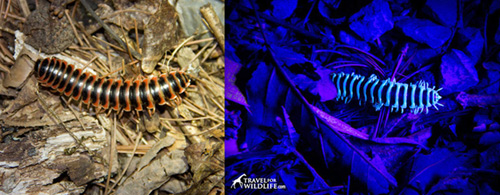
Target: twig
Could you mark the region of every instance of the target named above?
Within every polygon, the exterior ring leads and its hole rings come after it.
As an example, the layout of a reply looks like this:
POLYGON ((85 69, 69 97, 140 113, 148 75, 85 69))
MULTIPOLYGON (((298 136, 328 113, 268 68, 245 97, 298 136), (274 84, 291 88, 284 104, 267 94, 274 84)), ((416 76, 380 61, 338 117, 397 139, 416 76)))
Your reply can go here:
POLYGON ((119 14, 125 13, 128 12, 137 12, 142 13, 148 15, 153 15, 152 13, 142 10, 135 10, 131 9, 127 9, 125 10, 119 10, 112 13, 108 15, 103 16, 102 18, 103 20, 111 18, 119 14))
POLYGON ((0 14, 4 14, 6 16, 19 20, 24 23, 25 21, 26 23, 26 19, 22 17, 12 14, 5 12, 0 12, 0 14))
MULTIPOLYGON (((114 189, 120 182, 122 178, 125 174, 127 170, 130 165, 134 155, 131 155, 127 161, 127 162, 123 170, 117 178, 115 184, 110 188, 113 189, 114 189)), ((137 136, 137 140, 136 138, 135 144, 133 148, 132 154, 136 154, 135 153, 138 148, 140 142, 140 138, 142 138, 142 132, 138 132, 140 133, 137 136)), ((153 146, 149 146, 149 150, 151 147, 153 146)))
POLYGON ((201 60, 200 64, 203 64, 210 56, 215 49, 216 49, 217 45, 218 44, 214 44, 214 46, 208 51, 206 56, 201 60))
POLYGON ((84 46, 84 45, 78 34, 76 29, 73 23, 72 19, 69 15, 68 10, 64 10, 64 14, 65 14, 70 24, 70 26, 71 26, 75 36, 77 40, 80 45, 80 46, 84 46))
POLYGON ((7 14, 8 14, 11 2, 11 0, 8 0, 8 1, 4 15, 4 19, 7 18, 7 14))
POLYGON ((188 42, 185 44, 184 45, 184 46, 195 45, 201 43, 209 42, 215 40, 215 38, 211 37, 209 38, 201 39, 188 42))
POLYGON ((188 64, 190 64, 196 60, 210 45, 210 44, 211 43, 207 44, 195 54, 195 55, 190 61, 188 64))
POLYGON ((224 52, 225 51, 224 36, 224 27, 221 22, 215 11, 210 3, 208 3, 200 8, 200 11, 206 21, 207 21, 209 28, 214 35, 217 40, 223 51, 224 52))
MULTIPOLYGON (((111 132, 111 138, 109 152, 109 157, 110 155, 108 166, 108 173, 106 181, 105 192, 104 194, 108 194, 111 190, 108 188, 111 177, 111 173, 113 164, 112 163, 114 159, 113 158, 113 152, 115 148, 116 142, 116 115, 114 115, 113 120, 113 128, 111 132)), ((118 181, 114 183, 118 183, 118 181)))
POLYGON ((85 130, 86 129, 84 124, 80 117, 77 115, 75 110, 69 105, 68 101, 67 101, 63 98, 61 98, 63 101, 68 107, 72 113, 79 122, 83 130, 85 130))
POLYGON ((15 34, 15 31, 10 29, 3 26, 0 26, 0 30, 4 31, 5 32, 9 33, 13 35, 15 34))
POLYGON ((28 17, 30 15, 30 11, 28 6, 28 2, 27 4, 26 0, 19 0, 18 2, 24 17, 28 17))
MULTIPOLYGON (((172 59, 175 55, 184 45, 185 44, 189 41, 195 37, 193 36, 191 36, 185 40, 174 50, 172 54, 172 58, 169 58, 169 59, 166 64, 166 65, 164 66, 169 67, 169 64, 172 59)), ((165 60, 164 58, 163 64, 165 64, 165 60)))

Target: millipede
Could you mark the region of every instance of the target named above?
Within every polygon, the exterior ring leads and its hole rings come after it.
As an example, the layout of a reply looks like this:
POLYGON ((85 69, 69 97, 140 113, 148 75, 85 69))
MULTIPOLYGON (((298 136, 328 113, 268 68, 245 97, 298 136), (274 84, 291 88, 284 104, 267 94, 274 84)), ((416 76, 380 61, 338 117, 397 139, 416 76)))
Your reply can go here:
POLYGON ((135 110, 139 111, 150 110, 154 112, 156 104, 173 106, 175 102, 178 106, 182 100, 180 96, 191 83, 191 77, 180 71, 165 73, 158 76, 151 76, 144 79, 126 80, 101 77, 88 72, 86 72, 63 60, 55 58, 38 59, 35 64, 34 71, 35 75, 42 86, 49 87, 61 93, 78 101, 80 100, 87 105, 92 105, 98 109, 102 108, 107 109, 130 111, 135 110))
POLYGON ((346 104, 355 98, 359 100, 359 104, 368 102, 372 103, 376 110, 380 110, 382 106, 390 107, 392 112, 401 109, 401 113, 403 113, 405 108, 409 108, 411 113, 417 114, 422 113, 424 108, 428 114, 428 107, 434 107, 437 111, 438 109, 437 105, 444 106, 438 102, 441 98, 438 92, 442 89, 435 89, 434 85, 431 89, 426 81, 419 81, 415 83, 400 83, 389 79, 381 80, 373 73, 368 79, 364 76, 353 73, 350 74, 341 72, 341 73, 332 73, 332 80, 337 90, 337 100, 344 100, 346 104))

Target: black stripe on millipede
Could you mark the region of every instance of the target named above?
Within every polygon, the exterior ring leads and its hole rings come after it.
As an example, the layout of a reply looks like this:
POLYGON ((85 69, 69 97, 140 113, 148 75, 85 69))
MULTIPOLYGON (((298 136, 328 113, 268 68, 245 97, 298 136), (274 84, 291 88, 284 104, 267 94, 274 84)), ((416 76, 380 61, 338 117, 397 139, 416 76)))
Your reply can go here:
POLYGON ((124 82, 120 88, 119 91, 120 89, 119 96, 119 102, 117 102, 121 105, 125 106, 127 105, 126 100, 127 97, 125 95, 127 88, 128 84, 124 82))
POLYGON ((136 87, 139 87, 137 86, 136 85, 134 81, 133 83, 132 81, 131 86, 129 90, 129 93, 131 110, 133 110, 137 108, 138 107, 137 100, 136 87))
POLYGON ((155 104, 155 103, 160 101, 160 98, 158 88, 156 85, 156 82, 153 81, 155 80, 151 80, 149 83, 149 91, 152 97, 154 102, 152 103, 155 104))
POLYGON ((160 88, 162 92, 165 96, 166 101, 167 100, 171 98, 173 94, 171 94, 170 89, 171 88, 170 83, 168 79, 168 78, 167 76, 167 81, 164 77, 160 77, 159 81, 160 83, 161 88, 160 86, 160 88))
POLYGON ((83 87, 81 97, 82 97, 81 99, 85 101, 90 101, 90 98, 86 98, 90 96, 89 95, 88 93, 93 91, 93 83, 96 83, 93 81, 98 80, 94 77, 90 76, 85 83, 85 85, 83 87))
POLYGON ((45 75, 48 71, 49 67, 49 61, 48 59, 44 59, 44 61, 43 59, 39 65, 39 68, 34 70, 36 70, 40 71, 38 72, 38 76, 41 77, 45 75))
POLYGON ((48 70, 48 77, 44 77, 47 78, 48 78, 48 79, 47 83, 51 83, 55 78, 56 74, 53 74, 56 72, 59 65, 59 62, 58 64, 56 60, 55 63, 48 66, 51 67, 48 70))
POLYGON ((66 69, 64 73, 63 72, 62 80, 58 86, 57 85, 57 89, 63 89, 69 81, 68 82, 68 77, 72 77, 71 76, 73 70, 72 66, 66 66, 66 68, 64 69, 66 69))
POLYGON ((67 85, 66 86, 66 87, 64 91, 66 93, 70 92, 70 91, 77 81, 80 75, 80 71, 81 70, 78 69, 74 70, 70 77, 67 85))
POLYGON ((103 78, 104 80, 103 84, 99 87, 101 87, 101 93, 99 95, 99 101, 101 105, 105 105, 108 101, 107 102, 108 91, 107 91, 109 87, 110 84, 111 84, 108 79, 103 78))
POLYGON ((146 90, 145 82, 140 82, 139 87, 139 96, 141 100, 143 109, 144 109, 149 105, 149 101, 147 97, 147 93, 148 93, 146 90))
POLYGON ((173 88, 174 92, 180 91, 180 88, 178 84, 177 77, 176 79, 175 75, 169 74, 168 77, 168 79, 170 83, 172 88, 173 88))
POLYGON ((112 82, 110 87, 109 90, 110 90, 109 97, 109 107, 111 108, 115 107, 117 102, 116 101, 116 93, 118 90, 117 91, 118 83, 116 82, 112 82))
POLYGON ((59 61, 59 66, 57 70, 55 75, 56 75, 53 83, 52 86, 58 86, 60 82, 61 82, 64 75, 64 73, 66 66, 64 66, 65 64, 63 62, 59 61))

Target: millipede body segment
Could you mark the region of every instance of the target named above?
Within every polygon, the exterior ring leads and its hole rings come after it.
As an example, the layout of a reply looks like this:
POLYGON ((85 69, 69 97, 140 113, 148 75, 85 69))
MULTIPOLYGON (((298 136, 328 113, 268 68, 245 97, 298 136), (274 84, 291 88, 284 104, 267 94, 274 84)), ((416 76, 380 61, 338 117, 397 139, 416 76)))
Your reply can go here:
POLYGON ((435 87, 429 88, 429 84, 423 80, 413 84, 401 83, 389 79, 383 80, 378 79, 376 75, 372 74, 369 78, 354 73, 348 74, 341 72, 341 73, 332 73, 332 80, 337 89, 338 94, 337 99, 345 100, 346 103, 355 98, 359 100, 360 106, 362 102, 371 102, 378 112, 382 106, 391 107, 391 113, 394 109, 397 113, 400 107, 402 114, 405 108, 409 108, 411 112, 417 114, 422 113, 425 108, 427 114, 429 107, 433 107, 438 110, 437 105, 444 106, 438 102, 441 98, 438 92, 442 89, 435 90, 435 87))
POLYGON ((163 105, 167 104, 171 106, 173 101, 179 105, 180 96, 191 83, 191 78, 183 72, 174 72, 137 80, 125 80, 100 77, 88 72, 86 72, 65 61, 55 58, 39 59, 35 64, 34 72, 38 80, 42 85, 56 90, 76 100, 82 100, 83 103, 100 108, 118 110, 122 108, 126 111, 130 111, 135 110, 140 111, 147 110, 154 110, 156 104, 163 105))

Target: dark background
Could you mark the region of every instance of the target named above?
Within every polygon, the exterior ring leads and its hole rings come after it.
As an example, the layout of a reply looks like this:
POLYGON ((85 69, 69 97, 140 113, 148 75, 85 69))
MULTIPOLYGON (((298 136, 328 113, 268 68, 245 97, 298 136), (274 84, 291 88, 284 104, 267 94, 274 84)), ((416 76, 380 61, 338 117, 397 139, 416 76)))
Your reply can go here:
POLYGON ((500 1, 459 1, 455 0, 433 1, 341 1, 312 0, 238 1, 227 1, 226 14, 226 193, 231 194, 275 193, 335 194, 500 194, 500 162, 500 108, 499 80, 500 76, 500 1), (428 113, 412 114, 407 108, 403 113, 393 112, 386 106, 377 112, 371 103, 360 103, 356 98, 348 103, 337 99, 337 88, 331 80, 331 74, 342 72, 368 76, 375 74, 381 79, 393 78, 398 82, 405 83, 428 82, 430 87, 442 88, 439 110, 430 107, 428 113), (276 178, 279 185, 286 185, 286 189, 266 190, 231 189, 232 181, 243 174, 248 178, 276 178))

